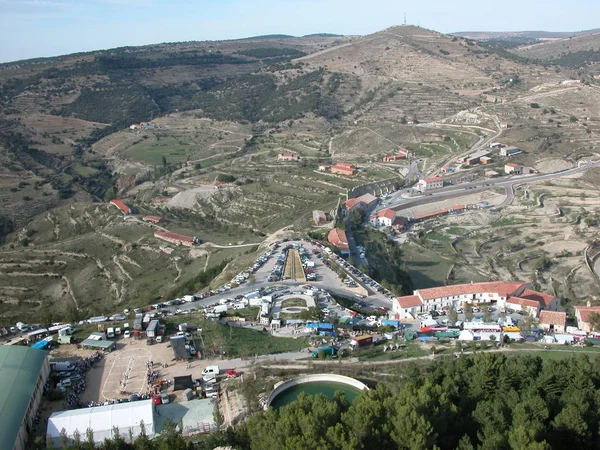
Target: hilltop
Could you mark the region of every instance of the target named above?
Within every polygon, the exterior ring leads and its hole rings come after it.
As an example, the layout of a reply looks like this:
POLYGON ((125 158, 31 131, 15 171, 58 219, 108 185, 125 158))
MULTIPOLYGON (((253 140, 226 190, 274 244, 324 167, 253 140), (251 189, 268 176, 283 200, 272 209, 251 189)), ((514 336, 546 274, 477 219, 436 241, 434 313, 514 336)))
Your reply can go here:
POLYGON ((498 32, 482 31, 465 31, 448 33, 452 35, 473 39, 505 39, 509 40, 526 39, 540 40, 549 39, 562 39, 600 33, 600 29, 594 29, 570 32, 535 31, 502 31, 498 32))

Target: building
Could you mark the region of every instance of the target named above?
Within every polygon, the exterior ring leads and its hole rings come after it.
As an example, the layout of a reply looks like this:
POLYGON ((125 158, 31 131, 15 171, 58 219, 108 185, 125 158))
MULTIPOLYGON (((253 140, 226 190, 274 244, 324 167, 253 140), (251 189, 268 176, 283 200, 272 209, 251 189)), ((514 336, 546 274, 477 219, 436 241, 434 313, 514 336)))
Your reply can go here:
POLYGON ((158 222, 159 224, 162 220, 162 218, 157 216, 144 216, 143 218, 143 222, 144 221, 157 224, 158 222))
POLYGON ((279 153, 277 159, 279 161, 300 161, 301 157, 298 154, 289 152, 291 153, 279 153))
POLYGON ((86 432, 88 428, 92 430, 94 443, 98 445, 104 443, 105 439, 111 439, 115 437, 114 432, 117 428, 121 438, 128 442, 134 440, 144 432, 150 438, 155 436, 154 414, 154 406, 151 399, 133 402, 119 403, 102 406, 64 411, 53 413, 48 420, 46 439, 53 442, 53 448, 62 448, 61 429, 65 430, 68 444, 72 445, 77 431, 82 441, 86 441, 86 432))
POLYGON ((514 146, 506 146, 500 148, 500 155, 509 157, 512 156, 522 153, 522 152, 518 147, 514 146))
POLYGON ((111 204, 115 206, 125 215, 132 214, 132 209, 128 207, 125 203, 120 200, 115 199, 110 201, 110 205, 111 204))
POLYGON ((47 357, 47 352, 19 345, 5 345, 0 347, 0 380, 2 380, 2 388, 0 392, 0 441, 5 449, 22 450, 26 448, 29 433, 33 430, 46 383, 50 373, 50 367, 47 357))
POLYGON ((480 163, 483 164, 489 164, 493 161, 491 157, 486 156, 482 156, 480 159, 480 163))
POLYGON ((484 176, 487 178, 495 178, 500 176, 501 175, 497 172, 493 170, 487 170, 484 172, 484 176))
POLYGON ((176 245, 182 245, 190 247, 199 243, 199 239, 196 237, 191 237, 170 232, 156 231, 153 235, 158 238, 172 243, 176 245))
POLYGON ((414 188, 422 192, 425 192, 441 188, 443 187, 443 179, 438 176, 434 177, 428 178, 418 181, 414 188))
POLYGON ((325 213, 323 211, 319 210, 314 210, 312 214, 313 220, 317 226, 325 224, 327 221, 327 217, 325 213))
POLYGON ((382 158, 382 162, 393 162, 398 160, 402 160, 407 158, 407 154, 403 153, 399 153, 397 154, 385 156, 382 158))
POLYGON ((384 209, 379 211, 374 215, 370 217, 370 223, 374 226, 380 226, 391 227, 394 222, 396 218, 396 212, 391 209, 384 209))
POLYGON ((319 165, 318 167, 318 171, 324 172, 328 170, 329 168, 329 166, 325 165, 319 165))
POLYGON ((521 175, 522 171, 522 167, 519 165, 515 163, 506 163, 504 169, 506 174, 508 174, 521 175))
POLYGON ((535 318, 539 310, 546 310, 557 311, 559 307, 559 302, 557 298, 551 295, 535 291, 528 288, 528 284, 523 282, 511 282, 495 281, 493 282, 486 282, 444 286, 426 289, 415 290, 412 296, 396 297, 393 302, 393 311, 401 318, 409 317, 415 313, 439 310, 445 307, 457 308, 469 303, 496 303, 499 308, 507 308, 535 312, 535 318), (403 307, 408 302, 411 307, 403 307), (418 305, 415 296, 420 300, 418 305))
POLYGON ((339 228, 334 228, 329 232, 328 237, 328 241, 335 246, 339 250, 342 255, 349 255, 349 245, 347 237, 345 231, 339 228))
POLYGON ((578 328, 589 333, 593 331, 600 331, 600 330, 592 330, 593 327, 591 323, 590 316, 595 313, 596 314, 600 314, 600 306, 591 306, 591 302, 587 302, 587 306, 575 306, 575 316, 577 320, 578 328))
POLYGON ((545 330, 552 331, 559 333, 564 333, 566 328, 566 321, 567 317, 565 312, 553 311, 544 311, 546 310, 540 312, 539 319, 540 328, 545 330))
POLYGON ((479 151, 474 153, 467 156, 462 161, 468 165, 473 165, 481 163, 481 158, 486 157, 491 153, 490 151, 486 150, 481 150, 479 151))
POLYGON ((422 301, 420 297, 416 295, 407 295, 409 296, 396 297, 393 303, 393 310, 397 315, 397 319, 410 319, 415 318, 418 313, 421 312, 423 306, 422 301))
POLYGON ((538 316, 540 305, 538 301, 517 297, 509 296, 505 302, 505 308, 510 309, 514 311, 520 311, 534 318, 538 316))
POLYGON ((368 210, 377 204, 378 198, 368 193, 360 196, 356 198, 350 198, 344 202, 344 214, 349 214, 352 210, 357 209, 368 210))
POLYGON ((335 174, 337 174, 349 176, 355 175, 356 171, 356 169, 353 165, 348 163, 339 162, 337 163, 331 167, 331 172, 335 174))

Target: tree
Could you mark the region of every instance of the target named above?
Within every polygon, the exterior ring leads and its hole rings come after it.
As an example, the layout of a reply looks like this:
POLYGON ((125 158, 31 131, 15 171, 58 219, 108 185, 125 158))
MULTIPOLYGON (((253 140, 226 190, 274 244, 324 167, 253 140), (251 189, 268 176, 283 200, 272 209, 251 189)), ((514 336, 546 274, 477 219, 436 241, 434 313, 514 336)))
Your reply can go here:
POLYGON ((167 166, 167 160, 165 156, 166 155, 162 155, 161 159, 162 161, 162 166, 165 167, 167 166))
POLYGON ((467 321, 471 321, 473 318, 473 309, 470 303, 465 304, 464 313, 467 321))
POLYGON ((458 314, 456 310, 452 305, 448 310, 448 315, 449 325, 455 325, 458 320, 458 314))
POLYGON ((595 312, 591 312, 588 317, 589 317, 589 322, 591 331, 600 331, 600 314, 599 314, 595 312))

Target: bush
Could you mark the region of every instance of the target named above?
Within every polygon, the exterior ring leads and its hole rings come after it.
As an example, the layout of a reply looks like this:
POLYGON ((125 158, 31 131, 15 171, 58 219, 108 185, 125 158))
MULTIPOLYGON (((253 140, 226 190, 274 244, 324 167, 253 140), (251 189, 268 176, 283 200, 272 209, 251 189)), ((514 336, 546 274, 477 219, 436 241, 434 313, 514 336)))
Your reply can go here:
POLYGON ((530 107, 535 109, 540 108, 540 105, 537 103, 532 103, 531 102, 530 107))

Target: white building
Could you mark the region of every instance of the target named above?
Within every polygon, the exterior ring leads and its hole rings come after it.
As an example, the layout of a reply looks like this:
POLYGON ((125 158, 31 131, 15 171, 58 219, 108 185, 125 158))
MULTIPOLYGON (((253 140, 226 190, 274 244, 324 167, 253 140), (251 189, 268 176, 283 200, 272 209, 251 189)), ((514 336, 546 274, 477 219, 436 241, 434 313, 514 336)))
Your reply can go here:
POLYGON ((508 156, 508 157, 516 155, 522 153, 522 152, 518 147, 514 146, 508 146, 500 148, 500 155, 503 156, 508 156))
POLYGON ((559 300, 554 296, 528 289, 528 284, 523 282, 506 282, 498 281, 444 286, 433 288, 416 290, 412 295, 395 298, 393 302, 393 310, 399 319, 410 318, 421 312, 438 311, 448 307, 459 308, 466 304, 489 303, 495 303, 500 308, 508 308, 530 312, 535 318, 540 310, 559 311, 559 300))
POLYGON ((373 226, 382 226, 391 227, 396 217, 396 212, 391 209, 383 209, 378 212, 375 215, 371 216, 370 221, 373 226))
POLYGON ((148 437, 152 438, 155 434, 154 419, 154 406, 151 399, 141 401, 122 403, 96 407, 56 412, 52 414, 48 420, 47 433, 47 441, 52 440, 54 448, 62 448, 61 430, 65 429, 68 443, 72 444, 76 431, 84 442, 86 438, 86 431, 90 428, 93 432, 93 439, 96 444, 101 444, 106 439, 114 438, 114 430, 118 427, 119 434, 125 441, 129 442, 131 438, 136 439, 142 432, 142 427, 148 437))
POLYGON ((428 178, 418 181, 414 188, 422 192, 430 191, 435 189, 439 189, 443 187, 443 179, 438 176, 434 177, 428 178))

